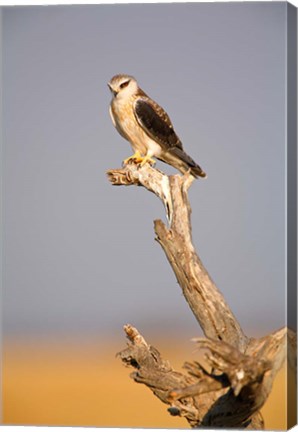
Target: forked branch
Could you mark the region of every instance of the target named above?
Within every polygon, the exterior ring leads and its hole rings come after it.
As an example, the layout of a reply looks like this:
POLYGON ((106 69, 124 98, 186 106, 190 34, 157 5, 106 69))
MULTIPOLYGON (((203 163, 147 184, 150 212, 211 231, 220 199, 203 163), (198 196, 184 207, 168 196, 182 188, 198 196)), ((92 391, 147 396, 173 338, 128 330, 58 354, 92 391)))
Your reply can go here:
MULTIPOLYGON (((206 352, 205 359, 209 366, 208 371, 199 361, 185 363, 186 375, 173 370, 168 361, 163 360, 158 351, 147 343, 137 330, 129 325, 125 325, 125 331, 130 342, 127 348, 119 354, 123 362, 133 367, 135 371, 131 376, 137 382, 147 385, 159 399, 170 406, 169 410, 171 414, 185 417, 192 427, 204 426, 213 427, 243 427, 251 429, 259 429, 263 427, 263 422, 259 411, 270 393, 275 376, 286 358, 286 340, 289 330, 283 329, 259 340, 247 338, 221 293, 212 280, 197 254, 192 242, 191 223, 190 218, 191 210, 188 199, 188 190, 194 179, 190 174, 169 176, 148 165, 141 167, 132 163, 120 169, 108 170, 108 178, 113 185, 132 185, 143 186, 161 199, 165 207, 168 223, 167 227, 160 219, 154 222, 156 239, 162 247, 181 287, 184 296, 201 327, 207 339, 196 339, 199 350, 206 352)), ((296 336, 290 331, 290 340, 295 340, 296 336)))

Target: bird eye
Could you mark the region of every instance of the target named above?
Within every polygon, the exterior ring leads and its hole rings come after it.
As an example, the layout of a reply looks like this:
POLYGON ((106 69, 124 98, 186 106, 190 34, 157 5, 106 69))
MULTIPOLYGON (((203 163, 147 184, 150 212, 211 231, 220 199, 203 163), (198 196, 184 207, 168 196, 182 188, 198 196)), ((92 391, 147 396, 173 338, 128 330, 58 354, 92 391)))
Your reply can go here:
POLYGON ((120 84, 120 88, 122 89, 128 86, 128 85, 130 81, 129 79, 128 81, 126 81, 120 84))

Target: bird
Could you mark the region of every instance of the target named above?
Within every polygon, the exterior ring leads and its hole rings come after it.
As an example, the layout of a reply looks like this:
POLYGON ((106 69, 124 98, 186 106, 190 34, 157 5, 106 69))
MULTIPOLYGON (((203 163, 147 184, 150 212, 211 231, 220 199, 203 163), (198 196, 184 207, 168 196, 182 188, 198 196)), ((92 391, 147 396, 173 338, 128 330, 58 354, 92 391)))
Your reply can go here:
POLYGON ((114 126, 121 136, 131 144, 134 154, 123 161, 124 165, 134 162, 143 166, 146 162, 153 166, 156 162, 153 157, 166 163, 177 169, 183 174, 189 172, 196 178, 200 177, 205 178, 206 174, 202 168, 184 151, 182 143, 175 131, 172 123, 166 111, 145 93, 139 86, 136 80, 133 76, 124 74, 117 74, 108 82, 108 86, 112 94, 112 98, 109 109, 110 115, 114 126))

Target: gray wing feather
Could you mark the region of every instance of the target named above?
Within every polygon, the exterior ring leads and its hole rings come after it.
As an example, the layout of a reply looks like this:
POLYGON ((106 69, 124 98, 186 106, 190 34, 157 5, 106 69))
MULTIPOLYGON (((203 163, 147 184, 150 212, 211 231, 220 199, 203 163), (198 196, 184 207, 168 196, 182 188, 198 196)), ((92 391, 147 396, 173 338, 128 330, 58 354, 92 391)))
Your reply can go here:
POLYGON ((146 97, 142 97, 137 99, 134 105, 134 112, 136 119, 139 124, 148 135, 152 139, 160 145, 164 153, 157 158, 179 169, 181 172, 185 172, 189 169, 191 173, 194 177, 206 177, 205 173, 197 163, 189 156, 184 152, 182 144, 179 138, 174 131, 173 126, 166 112, 158 105, 150 99, 146 97))
POLYGON ((151 138, 159 144, 163 150, 169 150, 170 148, 177 147, 182 149, 182 144, 179 138, 174 131, 173 126, 167 114, 159 105, 147 98, 138 98, 134 105, 134 112, 136 119, 139 124, 148 135, 151 138))

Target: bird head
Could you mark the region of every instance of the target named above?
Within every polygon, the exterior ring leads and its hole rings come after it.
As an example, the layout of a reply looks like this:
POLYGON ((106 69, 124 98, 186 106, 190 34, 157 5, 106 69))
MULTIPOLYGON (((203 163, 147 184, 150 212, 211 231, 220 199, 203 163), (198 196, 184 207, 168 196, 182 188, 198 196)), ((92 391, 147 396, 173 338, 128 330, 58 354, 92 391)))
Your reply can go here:
POLYGON ((114 97, 125 97, 130 96, 136 93, 138 89, 138 85, 136 80, 132 76, 120 74, 116 75, 109 81, 108 86, 112 93, 114 97))

